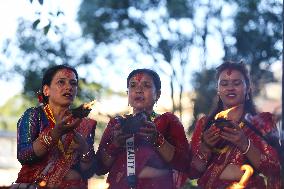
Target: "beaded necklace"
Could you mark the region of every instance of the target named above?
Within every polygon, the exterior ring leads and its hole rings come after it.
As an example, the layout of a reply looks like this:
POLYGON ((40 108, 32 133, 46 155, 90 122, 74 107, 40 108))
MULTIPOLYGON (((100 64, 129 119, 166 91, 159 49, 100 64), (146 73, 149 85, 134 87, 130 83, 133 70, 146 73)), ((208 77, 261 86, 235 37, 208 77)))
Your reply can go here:
MULTIPOLYGON (((73 152, 73 147, 75 144, 74 140, 71 138, 70 137, 72 136, 66 136, 66 140, 68 144, 65 146, 69 146, 69 147, 66 152, 64 149, 64 146, 60 138, 58 141, 57 148, 58 146, 58 148, 64 156, 66 158, 70 158, 73 152)), ((49 124, 51 128, 54 128, 56 124, 56 121, 52 112, 50 108, 49 104, 48 104, 44 106, 43 109, 48 119, 50 124, 49 124)))
POLYGON ((151 122, 155 122, 153 121, 160 115, 158 114, 157 113, 153 111, 150 115, 150 118, 151 122))

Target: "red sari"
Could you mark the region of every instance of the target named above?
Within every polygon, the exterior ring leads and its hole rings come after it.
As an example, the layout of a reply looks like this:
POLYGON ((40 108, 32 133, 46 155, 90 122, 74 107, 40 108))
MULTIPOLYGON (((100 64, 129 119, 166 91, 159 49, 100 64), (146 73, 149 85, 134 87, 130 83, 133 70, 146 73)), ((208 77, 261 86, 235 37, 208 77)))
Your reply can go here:
MULTIPOLYGON (((135 165, 136 163, 135 172, 138 176, 145 166, 153 167, 159 169, 168 170, 168 174, 160 177, 138 179, 136 189, 144 189, 148 188, 155 189, 174 189, 175 185, 173 177, 173 170, 185 171, 185 165, 189 160, 188 153, 189 155, 189 147, 184 130, 183 125, 175 115, 171 113, 165 113, 155 118, 154 122, 158 130, 168 142, 175 146, 175 151, 173 159, 169 163, 165 162, 153 145, 146 143, 143 139, 136 136, 134 137, 135 143, 135 165)), ((111 119, 102 137, 97 154, 99 169, 98 167, 97 174, 99 175, 108 173, 107 183, 109 184, 109 189, 130 189, 127 182, 126 163, 126 153, 125 148, 120 148, 115 155, 115 160, 111 167, 104 166, 101 153, 106 149, 111 142, 112 137, 111 132, 113 128, 117 123, 117 120, 111 119)))
MULTIPOLYGON (((80 154, 76 151, 72 149, 74 134, 71 132, 63 135, 56 145, 55 144, 49 148, 47 154, 43 157, 37 157, 33 150, 33 142, 42 134, 49 131, 53 128, 55 123, 51 118, 48 111, 41 107, 31 108, 26 111, 20 119, 18 123, 17 134, 17 157, 22 166, 17 178, 16 183, 33 183, 40 180, 46 181, 48 187, 64 189, 65 188, 69 188, 71 185, 80 188, 87 188, 87 178, 93 174, 93 170, 88 170, 85 175, 81 172, 79 162, 80 154), (71 169, 75 170, 81 175, 82 179, 80 180, 63 180, 66 173, 71 169)), ((89 145, 89 149, 92 150, 93 148, 96 121, 84 118, 81 123, 80 126, 76 128, 76 131, 85 137, 89 145)))
MULTIPOLYGON (((251 129, 250 129, 246 124, 243 128, 245 135, 250 139, 252 144, 257 147, 261 154, 261 162, 259 167, 253 167, 255 173, 252 176, 247 184, 246 189, 254 188, 261 189, 280 189, 280 164, 278 154, 275 148, 267 144, 263 138, 258 135, 251 129), (266 185, 263 176, 268 180, 266 185)), ((250 164, 248 159, 242 153, 240 150, 232 145, 229 145, 229 150, 225 153, 213 153, 209 161, 208 161, 206 170, 202 173, 198 172, 195 168, 193 163, 190 169, 190 178, 198 178, 198 186, 205 189, 224 189, 230 185, 235 181, 229 180, 222 180, 218 178, 222 172, 228 164, 232 164, 240 166, 244 164, 250 164)), ((268 133, 277 132, 276 126, 270 113, 260 113, 254 117, 253 122, 254 127, 260 131, 263 136, 267 135, 268 133)), ((192 137, 191 146, 191 152, 194 156, 194 154, 198 154, 201 142, 202 133, 206 123, 206 116, 197 121, 195 130, 192 137)))

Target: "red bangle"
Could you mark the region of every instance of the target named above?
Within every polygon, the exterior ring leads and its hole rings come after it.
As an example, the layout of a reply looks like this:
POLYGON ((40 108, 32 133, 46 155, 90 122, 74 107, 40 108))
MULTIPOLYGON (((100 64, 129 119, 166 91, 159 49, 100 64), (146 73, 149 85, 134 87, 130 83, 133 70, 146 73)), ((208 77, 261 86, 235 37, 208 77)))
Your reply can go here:
POLYGON ((165 139, 163 135, 160 133, 158 133, 158 135, 156 139, 156 141, 154 145, 155 145, 155 147, 159 148, 165 143, 165 139))

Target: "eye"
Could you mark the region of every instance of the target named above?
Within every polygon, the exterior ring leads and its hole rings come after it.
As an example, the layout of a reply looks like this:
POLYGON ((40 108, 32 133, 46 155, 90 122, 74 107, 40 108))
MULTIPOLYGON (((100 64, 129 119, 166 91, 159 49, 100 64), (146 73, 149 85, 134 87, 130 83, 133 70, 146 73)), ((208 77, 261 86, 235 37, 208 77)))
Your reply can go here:
POLYGON ((77 87, 78 86, 78 82, 76 80, 72 80, 71 79, 70 84, 72 87, 77 87))
POLYGON ((65 84, 65 80, 61 79, 60 78, 57 82, 58 85, 60 86, 64 86, 65 84))
POLYGON ((233 83, 235 86, 238 86, 242 84, 242 80, 234 80, 233 83))
POLYGON ((146 82, 142 85, 146 88, 152 88, 152 84, 148 82, 146 82))
POLYGON ((227 86, 228 85, 228 81, 224 80, 221 80, 219 84, 222 86, 227 86))
POLYGON ((130 82, 129 87, 129 88, 133 88, 136 87, 136 83, 134 82, 130 82))

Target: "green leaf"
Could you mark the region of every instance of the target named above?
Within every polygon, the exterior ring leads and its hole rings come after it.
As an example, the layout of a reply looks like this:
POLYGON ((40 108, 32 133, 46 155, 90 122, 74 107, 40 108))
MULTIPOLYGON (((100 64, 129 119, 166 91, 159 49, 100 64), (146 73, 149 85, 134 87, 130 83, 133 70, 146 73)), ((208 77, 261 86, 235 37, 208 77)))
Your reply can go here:
POLYGON ((32 25, 33 29, 36 29, 37 25, 40 23, 40 19, 38 19, 32 23, 34 24, 32 25))
POLYGON ((44 31, 45 36, 48 32, 51 26, 50 22, 48 25, 47 24, 44 28, 43 27, 44 31))

